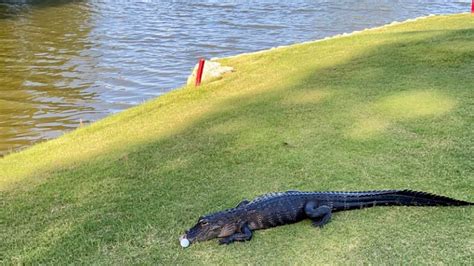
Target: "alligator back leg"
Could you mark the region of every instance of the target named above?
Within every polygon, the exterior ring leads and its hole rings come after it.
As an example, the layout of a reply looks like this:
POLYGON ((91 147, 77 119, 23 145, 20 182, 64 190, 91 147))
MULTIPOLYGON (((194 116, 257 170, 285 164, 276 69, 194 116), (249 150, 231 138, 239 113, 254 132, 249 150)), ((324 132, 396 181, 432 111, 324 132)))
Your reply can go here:
POLYGON ((234 242, 235 241, 250 241, 252 237, 253 234, 249 227, 247 223, 246 223, 242 225, 239 231, 239 232, 236 233, 227 237, 223 238, 220 241, 219 239, 219 244, 230 244, 234 242))
POLYGON ((313 226, 322 227, 329 222, 332 216, 331 209, 329 206, 325 205, 320 205, 313 201, 308 201, 305 205, 304 209, 305 213, 312 221, 313 226))

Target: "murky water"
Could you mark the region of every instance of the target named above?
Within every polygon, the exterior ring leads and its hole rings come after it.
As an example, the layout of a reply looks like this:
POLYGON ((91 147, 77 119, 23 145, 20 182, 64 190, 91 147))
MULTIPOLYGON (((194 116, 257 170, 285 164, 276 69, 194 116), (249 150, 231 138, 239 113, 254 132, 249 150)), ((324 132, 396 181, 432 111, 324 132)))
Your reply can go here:
POLYGON ((38 141, 55 137, 78 126, 82 122, 87 123, 137 104, 182 85, 199 57, 220 57, 315 39, 342 33, 430 14, 469 12, 470 0, 460 1, 415 1, 411 0, 363 1, 155 1, 4 1, 0 1, 0 155, 38 141))

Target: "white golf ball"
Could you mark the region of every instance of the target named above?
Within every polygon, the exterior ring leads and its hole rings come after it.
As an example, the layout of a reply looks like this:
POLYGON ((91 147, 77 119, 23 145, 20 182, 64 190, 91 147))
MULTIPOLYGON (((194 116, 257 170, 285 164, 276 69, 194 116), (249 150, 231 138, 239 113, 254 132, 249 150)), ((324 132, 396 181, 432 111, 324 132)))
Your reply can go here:
POLYGON ((184 238, 180 240, 180 245, 184 248, 188 247, 190 244, 189 240, 185 238, 184 238))

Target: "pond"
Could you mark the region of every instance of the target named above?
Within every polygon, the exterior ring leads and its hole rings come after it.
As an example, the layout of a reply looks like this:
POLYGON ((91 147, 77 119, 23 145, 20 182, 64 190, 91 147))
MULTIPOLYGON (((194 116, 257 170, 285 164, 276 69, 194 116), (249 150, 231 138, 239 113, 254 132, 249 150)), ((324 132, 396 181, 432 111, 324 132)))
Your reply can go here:
POLYGON ((95 121, 112 113, 118 112, 183 85, 187 77, 199 57, 222 57, 321 38, 341 33, 382 25, 395 20, 400 21, 430 14, 438 14, 468 12, 470 8, 470 1, 430 1, 428 5, 422 1, 403 0, 371 1, 200 1, 6 1, 0 1, 0 155, 26 147, 36 142, 56 137, 79 126, 95 121))

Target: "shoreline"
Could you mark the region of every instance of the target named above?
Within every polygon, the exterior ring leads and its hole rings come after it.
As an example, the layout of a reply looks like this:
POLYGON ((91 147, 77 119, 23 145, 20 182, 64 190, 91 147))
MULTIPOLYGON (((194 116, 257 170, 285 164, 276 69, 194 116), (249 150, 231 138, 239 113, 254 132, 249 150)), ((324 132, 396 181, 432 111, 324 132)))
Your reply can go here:
POLYGON ((300 45, 311 44, 340 38, 345 37, 353 36, 362 33, 370 31, 378 30, 398 25, 417 21, 429 18, 455 15, 470 14, 469 12, 460 12, 462 13, 450 14, 431 14, 401 21, 393 21, 389 23, 383 25, 370 28, 366 28, 361 30, 354 31, 349 33, 342 33, 326 37, 320 39, 312 40, 286 45, 277 46, 270 48, 252 52, 248 52, 224 57, 215 57, 209 59, 212 61, 217 61, 225 59, 230 59, 237 58, 243 56, 253 55, 258 54, 263 54, 268 52, 300 45))
MULTIPOLYGON (((282 45, 270 48, 252 52, 246 52, 228 56, 220 57, 215 57, 209 59, 212 61, 216 61, 235 58, 257 54, 262 54, 280 49, 283 49, 295 46, 311 44, 339 38, 346 37, 372 30, 376 30, 403 23, 416 21, 421 19, 425 19, 431 17, 448 16, 453 14, 441 14, 437 15, 431 14, 430 15, 417 17, 412 19, 408 19, 401 22, 395 21, 379 26, 351 32, 352 33, 343 33, 330 36, 319 39, 295 43, 287 45, 282 45)), ((0 158, 6 157, 6 156, 26 150, 33 146, 43 142, 58 138, 58 137, 41 140, 36 142, 31 145, 24 146, 3 151, 0 155, 0 158)), ((186 86, 185 82, 182 86, 176 87, 162 94, 143 101, 143 102, 125 109, 121 110, 119 113, 149 101, 151 101, 173 91, 180 89, 182 87, 186 86)), ((115 113, 110 113, 105 116, 97 120, 93 121, 94 123, 101 120, 111 116, 115 115, 115 113)), ((67 134, 78 129, 79 126, 71 130, 66 132, 61 135, 67 134)), ((460 14, 468 13, 469 12, 459 13, 460 14)), ((186 75, 192 74, 192 70, 191 72, 186 75)))

